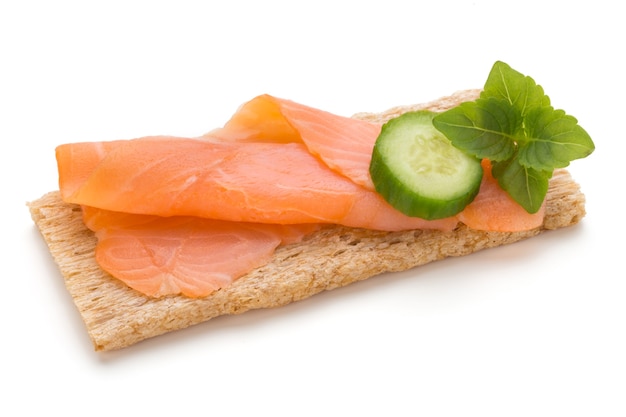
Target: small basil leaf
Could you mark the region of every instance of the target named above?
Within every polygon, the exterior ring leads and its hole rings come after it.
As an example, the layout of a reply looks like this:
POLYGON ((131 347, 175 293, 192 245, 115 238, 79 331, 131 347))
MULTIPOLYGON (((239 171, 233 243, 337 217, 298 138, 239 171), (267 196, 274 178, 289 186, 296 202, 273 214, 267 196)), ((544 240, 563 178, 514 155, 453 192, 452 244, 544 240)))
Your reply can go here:
POLYGON ((438 115, 433 120, 433 125, 440 131, 452 142, 454 146, 478 158, 488 158, 495 162, 511 158, 515 151, 515 134, 521 122, 520 116, 517 111, 500 99, 494 98, 488 98, 465 103, 438 115))
POLYGON ((543 171, 523 166, 519 162, 516 157, 506 161, 493 163, 492 168, 492 175, 497 179, 500 186, 519 204, 529 213, 535 213, 540 209, 548 191, 549 180, 552 175, 552 171, 543 171))
POLYGON ((555 110, 551 106, 532 109, 527 115, 524 124, 526 128, 524 143, 520 144, 519 153, 520 163, 525 166, 541 170, 551 170, 568 166, 570 161, 586 157, 594 151, 594 144, 587 132, 580 126, 575 118, 566 114, 563 110, 555 110))
POLYGON ((545 95, 542 87, 536 84, 532 78, 524 75, 513 69, 507 64, 498 60, 492 67, 480 97, 494 97, 504 99, 512 106, 518 110, 523 117, 533 108, 540 106, 545 106, 550 104, 549 97, 545 95))

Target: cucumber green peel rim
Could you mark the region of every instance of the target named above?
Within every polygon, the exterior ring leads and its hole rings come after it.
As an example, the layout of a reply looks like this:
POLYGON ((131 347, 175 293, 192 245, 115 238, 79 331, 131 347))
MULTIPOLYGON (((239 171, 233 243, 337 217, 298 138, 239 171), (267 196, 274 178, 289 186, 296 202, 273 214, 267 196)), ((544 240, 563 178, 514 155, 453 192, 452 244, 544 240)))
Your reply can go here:
POLYGON ((483 172, 479 159, 469 155, 453 146, 445 136, 434 128, 432 120, 436 113, 428 111, 418 111, 406 113, 384 124, 373 150, 370 172, 376 191, 380 194, 395 208, 407 215, 430 220, 448 217, 458 213, 470 202, 474 199, 479 190, 483 172))

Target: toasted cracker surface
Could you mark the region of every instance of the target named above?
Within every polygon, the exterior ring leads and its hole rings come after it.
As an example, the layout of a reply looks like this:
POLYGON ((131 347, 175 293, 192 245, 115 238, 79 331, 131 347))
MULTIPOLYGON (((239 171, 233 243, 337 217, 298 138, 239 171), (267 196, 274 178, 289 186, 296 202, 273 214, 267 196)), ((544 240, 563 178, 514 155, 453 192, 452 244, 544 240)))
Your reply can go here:
MULTIPOLYGON (((130 288, 100 269, 95 259, 96 237, 83 225, 80 207, 63 202, 57 190, 29 203, 30 212, 65 280, 65 284, 84 322, 96 350, 111 350, 123 348, 148 338, 203 322, 221 315, 242 313, 251 309, 278 307, 309 297, 323 291, 341 287, 385 272, 400 271, 452 256, 463 256, 484 249, 513 243, 547 231, 577 224, 585 214, 585 197, 566 170, 557 170, 551 180, 546 203, 546 214, 543 226, 531 231, 510 233, 475 231, 461 225, 452 232, 430 231, 383 232, 334 226, 327 227, 307 237, 304 241, 278 248, 270 262, 237 280, 230 286, 202 299, 175 296, 153 299, 130 288)), ((410 110, 425 109, 440 111, 476 97, 479 90, 467 90, 426 104, 398 107, 382 113, 359 113, 353 117, 382 122, 410 110)))

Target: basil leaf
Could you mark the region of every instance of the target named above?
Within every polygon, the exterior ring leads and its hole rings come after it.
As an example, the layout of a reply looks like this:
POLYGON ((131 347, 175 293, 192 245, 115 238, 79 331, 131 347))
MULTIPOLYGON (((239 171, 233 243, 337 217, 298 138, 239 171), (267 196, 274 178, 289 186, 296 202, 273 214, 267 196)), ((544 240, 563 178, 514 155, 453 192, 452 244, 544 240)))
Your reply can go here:
POLYGON ((527 167, 521 165, 516 157, 508 161, 492 163, 492 175, 497 179, 500 186, 519 204, 529 213, 535 213, 540 209, 547 194, 550 179, 552 175, 552 171, 542 171, 527 167))
POLYGON ((454 146, 478 158, 488 158, 494 161, 499 161, 511 158, 515 151, 515 135, 521 120, 518 113, 500 99, 494 98, 480 99, 473 102, 467 102, 434 117, 433 122, 434 126, 450 139, 454 146))
POLYGON ((481 94, 482 98, 495 97, 506 100, 510 105, 518 110, 523 117, 534 107, 550 105, 549 97, 545 95, 543 88, 535 83, 531 77, 525 76, 512 68, 504 62, 497 61, 493 66, 488 77, 481 94))
POLYGON ((595 146, 587 132, 578 125, 578 121, 561 110, 555 110, 550 104, 550 99, 533 79, 520 73, 502 61, 496 61, 491 70, 479 99, 465 103, 438 115, 433 120, 433 125, 445 135, 454 146, 478 158, 492 160, 493 176, 507 193, 531 214, 539 210, 547 193, 549 180, 555 168, 567 167, 572 160, 586 157, 594 151, 595 146))
POLYGON ((568 166, 571 160, 583 158, 592 153, 595 147, 588 133, 580 126, 575 118, 566 114, 563 110, 555 110, 550 106, 532 109, 527 115, 525 121, 526 129, 524 143, 520 145, 519 152, 520 164, 540 170, 551 170, 568 166))

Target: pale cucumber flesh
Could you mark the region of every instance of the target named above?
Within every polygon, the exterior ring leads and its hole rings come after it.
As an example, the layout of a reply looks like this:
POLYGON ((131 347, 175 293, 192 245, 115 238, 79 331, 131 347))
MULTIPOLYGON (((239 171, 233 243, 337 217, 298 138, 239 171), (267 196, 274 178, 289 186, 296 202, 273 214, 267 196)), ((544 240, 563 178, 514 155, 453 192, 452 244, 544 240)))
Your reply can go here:
POLYGON ((452 145, 450 141, 432 125, 432 119, 437 114, 429 111, 418 111, 406 113, 386 123, 383 127, 375 145, 370 166, 370 173, 376 189, 392 206, 407 215, 430 220, 439 219, 455 215, 474 199, 479 189, 483 173, 480 160, 465 153, 452 145))

